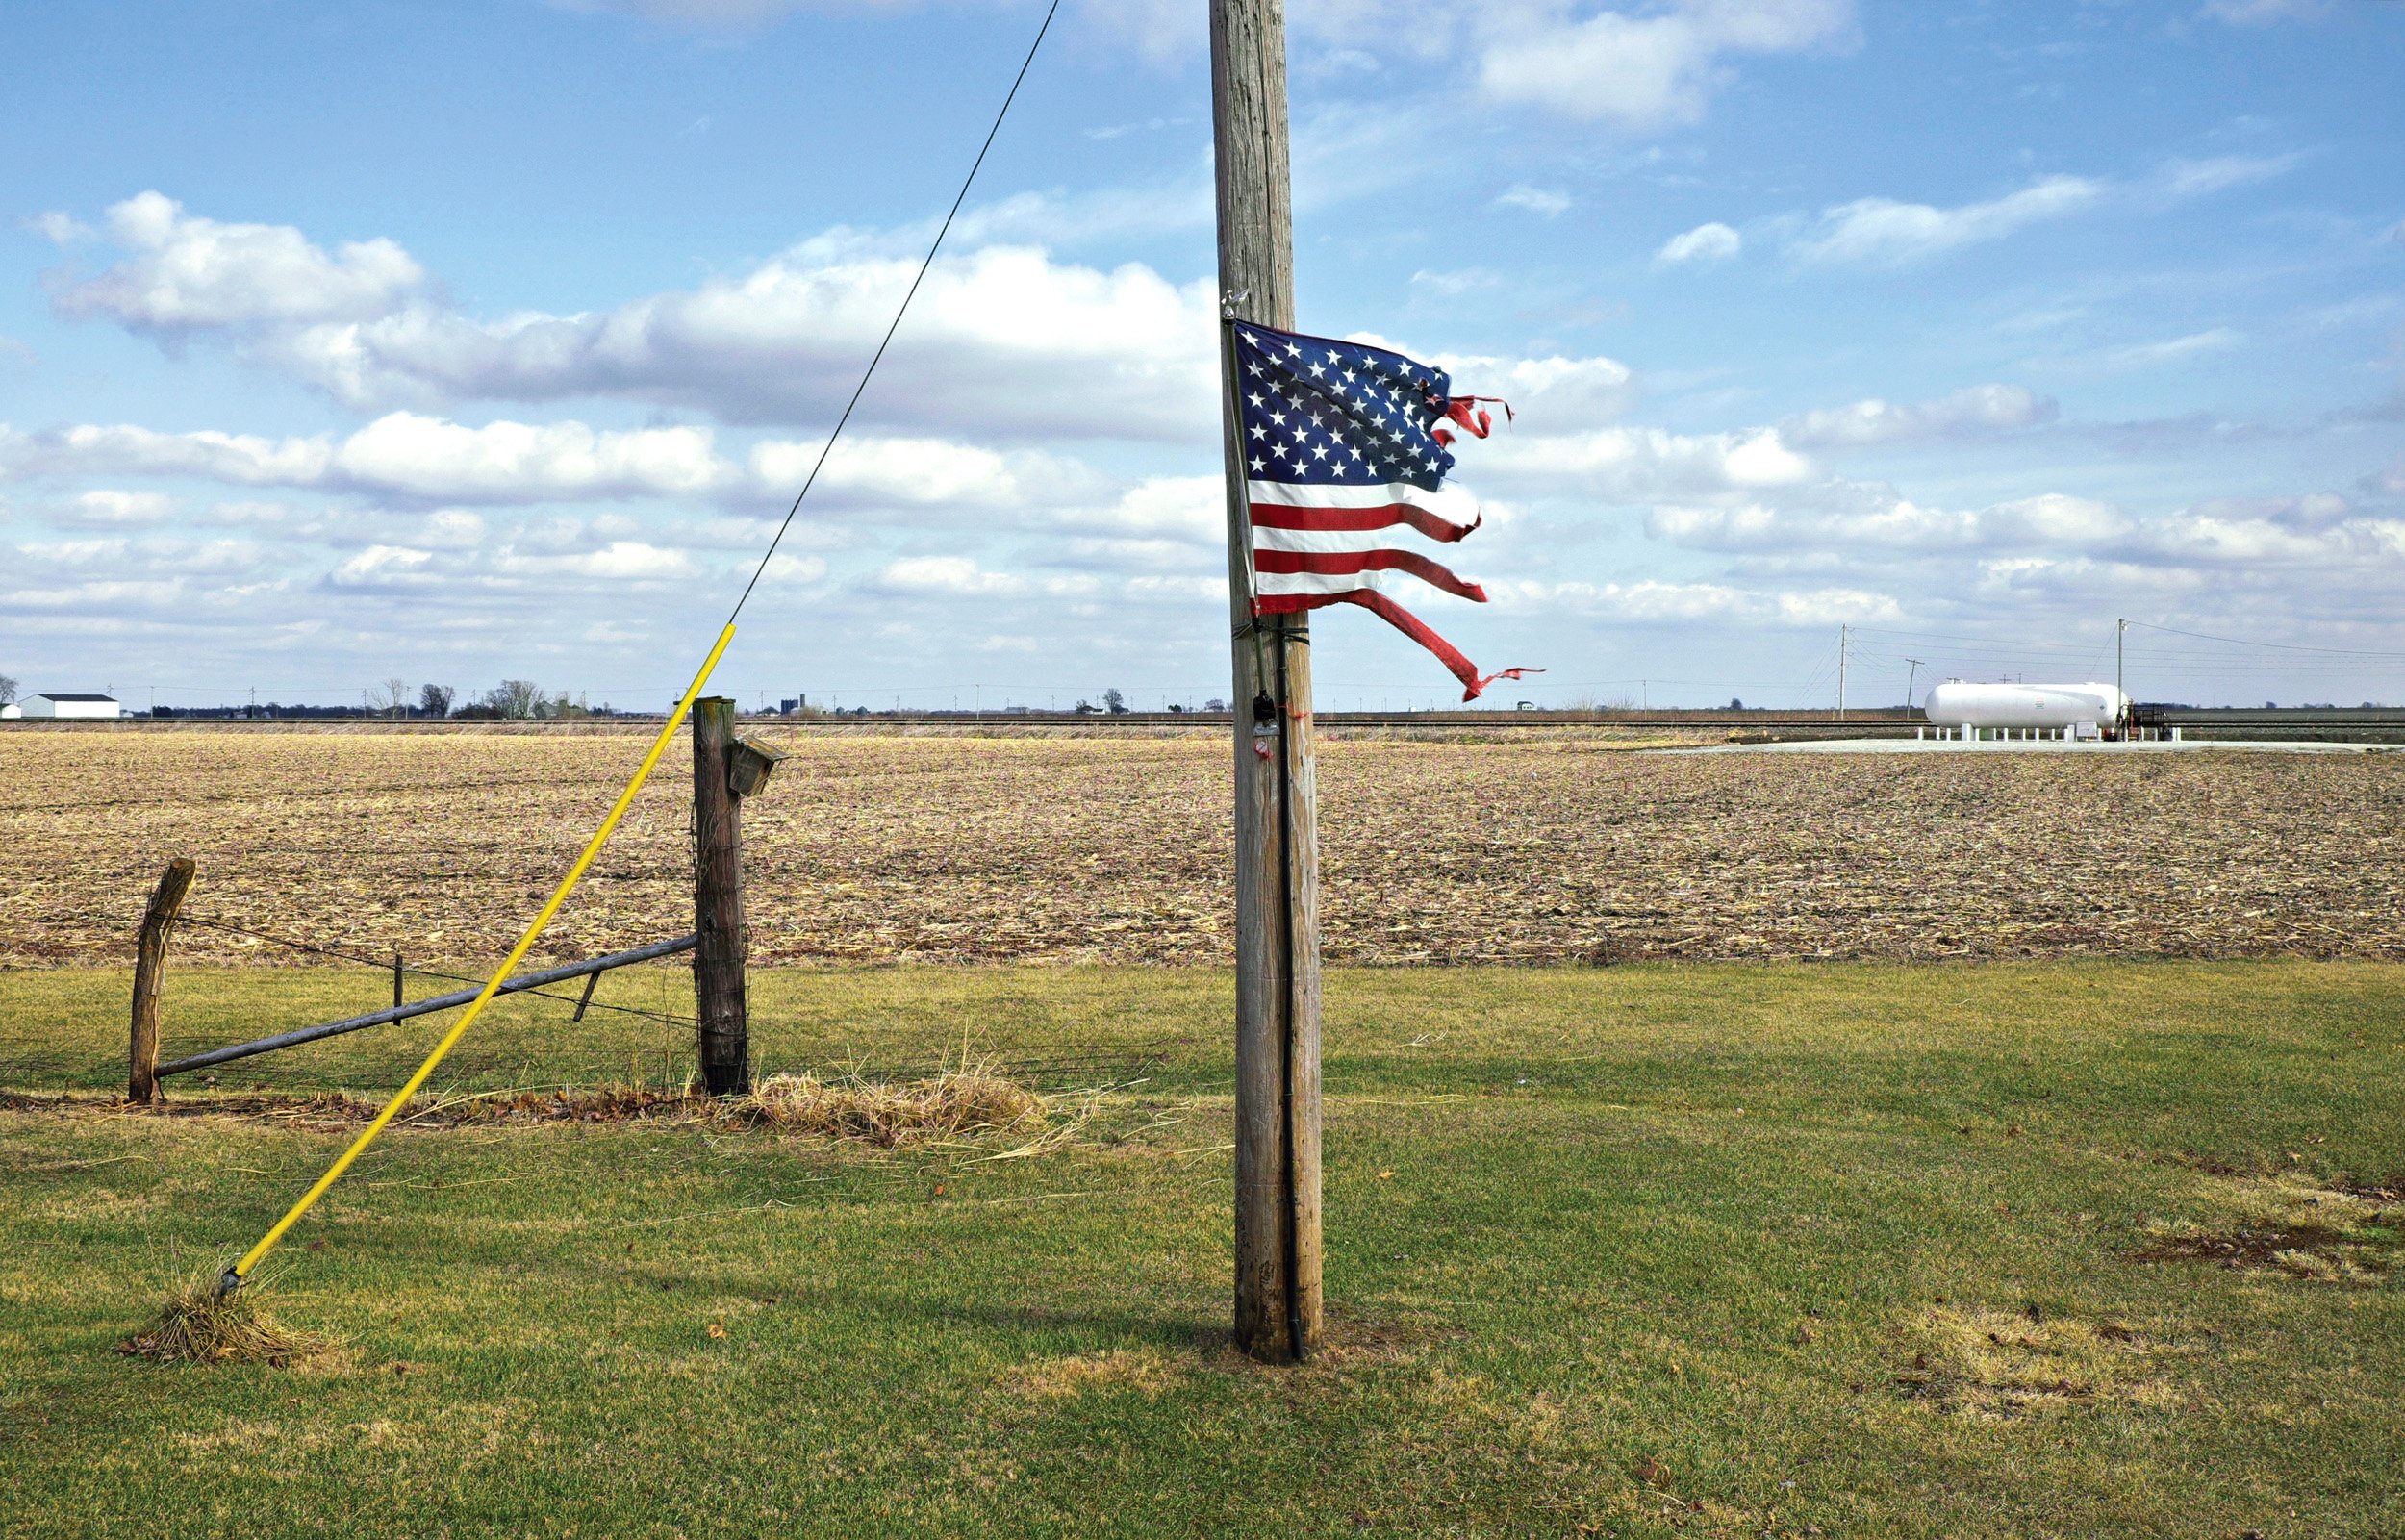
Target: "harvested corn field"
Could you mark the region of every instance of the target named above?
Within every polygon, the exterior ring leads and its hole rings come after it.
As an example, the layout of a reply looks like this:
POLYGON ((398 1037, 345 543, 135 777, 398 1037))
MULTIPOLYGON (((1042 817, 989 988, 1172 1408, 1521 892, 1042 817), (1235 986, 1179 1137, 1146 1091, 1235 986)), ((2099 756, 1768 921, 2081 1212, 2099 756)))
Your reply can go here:
MULTIPOLYGON (((1327 741, 1321 762, 1325 948, 1332 960, 1378 964, 1613 961, 1652 956, 1920 958, 2052 954, 2405 957, 2405 757, 2273 755, 1674 756, 1559 737, 1539 743, 1327 741)), ((643 751, 633 735, 8 732, 0 747, 0 963, 39 966, 122 960, 148 887, 169 854, 200 863, 178 955, 291 964, 310 956, 227 925, 372 956, 471 960, 498 954, 571 858, 643 751)), ((794 754, 746 811, 752 954, 759 962, 1214 961, 1229 957, 1228 745, 1218 735, 1144 738, 789 737, 766 729, 794 754)), ((690 929, 689 790, 676 750, 543 945, 549 958, 586 955, 690 929)))

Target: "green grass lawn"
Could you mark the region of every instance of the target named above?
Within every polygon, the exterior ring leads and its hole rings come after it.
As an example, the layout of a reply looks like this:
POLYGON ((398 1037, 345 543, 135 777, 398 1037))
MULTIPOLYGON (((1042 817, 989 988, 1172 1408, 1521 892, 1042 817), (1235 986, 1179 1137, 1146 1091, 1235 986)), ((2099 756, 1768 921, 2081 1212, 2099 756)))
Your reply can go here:
MULTIPOLYGON (((297 1367, 159 1367, 112 1351, 181 1277, 247 1245, 335 1154, 343 1135, 282 1118, 120 1116, 103 1100, 0 1111, 0 1530, 10 1534, 1154 1535, 1375 1534, 2380 1536, 2405 1533, 2405 1250, 2392 1190, 2405 1180, 2405 969, 2373 965, 2050 965, 1337 972, 1328 983, 1328 1280, 1335 1351, 1294 1372, 1250 1367, 1224 1348, 1229 1295, 1228 976, 1200 970, 782 971, 753 976, 760 1068, 932 1067, 970 1043, 1052 1090, 1117 1082, 1074 1147, 1035 1160, 975 1162, 974 1150, 874 1151, 693 1120, 400 1128, 365 1158, 271 1263, 273 1308, 340 1347, 297 1367)), ((673 1027, 521 1000, 506 1007, 437 1077, 443 1097, 513 1086, 682 1079, 691 1054, 673 1027)), ((124 972, 0 973, 0 1086, 37 1093, 122 1087, 124 972)), ((380 1003, 367 972, 177 970, 167 990, 167 1054, 380 1003)), ((170 1081, 179 1105, 252 1088, 373 1091, 398 1084, 443 1017, 227 1068, 215 1088, 170 1081)), ((614 976, 601 999, 689 1010, 679 972, 614 976)))

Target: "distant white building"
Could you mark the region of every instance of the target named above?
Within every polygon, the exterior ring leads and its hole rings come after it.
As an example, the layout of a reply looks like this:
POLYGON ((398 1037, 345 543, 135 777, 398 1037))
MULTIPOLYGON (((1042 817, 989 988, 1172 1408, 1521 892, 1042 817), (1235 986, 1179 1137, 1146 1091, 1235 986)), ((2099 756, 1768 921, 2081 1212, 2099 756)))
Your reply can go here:
POLYGON ((117 719, 128 715, 124 707, 113 697, 105 694, 38 694, 25 697, 18 705, 20 715, 26 720, 70 720, 117 719))

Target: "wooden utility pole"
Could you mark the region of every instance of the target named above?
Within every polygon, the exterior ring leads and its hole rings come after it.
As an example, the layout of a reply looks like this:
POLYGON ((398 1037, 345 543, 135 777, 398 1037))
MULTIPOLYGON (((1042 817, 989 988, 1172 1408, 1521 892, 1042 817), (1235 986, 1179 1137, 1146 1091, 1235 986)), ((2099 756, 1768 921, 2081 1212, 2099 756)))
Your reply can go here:
MULTIPOLYGON (((1308 625, 1304 615, 1254 617, 1247 472, 1230 379, 1223 391, 1233 638, 1237 993, 1234 1338, 1246 1352, 1271 1362, 1309 1357, 1322 1335, 1320 1010, 1316 811, 1308 625)), ((1283 0, 1210 0, 1220 281, 1225 316, 1289 330, 1295 327, 1283 0)))
POLYGON ((735 701, 728 696, 697 699, 692 711, 695 759, 694 806, 696 836, 696 928, 698 939, 694 967, 699 1035, 698 1056, 705 1086, 713 1096, 738 1096, 750 1090, 745 978, 747 946, 744 904, 740 799, 730 778, 735 756, 735 701))
POLYGON ((175 857, 167 865, 150 899, 139 929, 131 1015, 128 1100, 144 1103, 160 1099, 157 1075, 159 1053, 159 1004, 167 947, 172 927, 194 878, 195 863, 188 857, 175 857))
POLYGON ((1847 658, 1849 646, 1848 625, 1840 624, 1840 650, 1836 680, 1836 719, 1842 722, 1845 715, 1847 658))

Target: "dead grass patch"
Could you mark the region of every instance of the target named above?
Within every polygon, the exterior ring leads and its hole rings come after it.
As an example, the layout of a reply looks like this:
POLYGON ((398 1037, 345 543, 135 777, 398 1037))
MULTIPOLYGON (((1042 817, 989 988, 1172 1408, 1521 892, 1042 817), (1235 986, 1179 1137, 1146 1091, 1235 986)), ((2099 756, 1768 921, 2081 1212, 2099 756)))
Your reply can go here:
MULTIPOLYGON (((812 1135, 886 1149, 947 1144, 976 1145, 983 1160, 1025 1158, 1066 1148, 1096 1114, 1103 1090, 1048 1096, 1029 1090, 991 1064, 964 1059, 930 1075, 900 1082, 848 1073, 825 1079, 810 1073, 769 1076, 749 1096, 725 1101, 690 1090, 620 1085, 531 1088, 422 1098, 395 1121, 403 1128, 644 1121, 700 1121, 812 1135)), ((248 1094, 138 1104, 95 1094, 0 1094, 0 1110, 86 1118, 233 1118, 321 1131, 343 1131, 371 1122, 380 1105, 339 1094, 297 1096, 248 1094)))
POLYGON ((1115 1349, 1098 1352, 1035 1360, 1016 1367, 1003 1380, 1004 1389, 1015 1396, 1035 1401, 1056 1401, 1102 1391, 1125 1389, 1153 1396, 1189 1376, 1197 1366, 1190 1355, 1175 1355, 1156 1350, 1115 1349))
POLYGON ((1894 1381, 1907 1397, 1947 1414, 1997 1419, 2109 1402, 2148 1406, 2171 1405, 2177 1394, 2153 1373, 2167 1348, 2123 1324, 2044 1316, 2038 1311, 2003 1312, 1987 1307, 1932 1307, 1911 1329, 1913 1356, 1894 1381))
POLYGON ((848 1075, 829 1080, 809 1073, 773 1075, 760 1082, 749 1098, 738 1104, 734 1115, 772 1127, 891 1149, 985 1136, 1029 1136, 1029 1143, 1051 1148, 1060 1128, 1052 1125, 1046 1100, 985 1064, 965 1061, 932 1075, 901 1083, 848 1075))
POLYGON ((333 1345, 328 1338, 282 1324, 262 1307, 256 1283, 229 1295, 220 1294, 215 1272, 203 1270, 171 1294, 153 1325, 119 1344, 118 1352, 161 1362, 186 1362, 209 1365, 261 1362, 282 1367, 330 1351, 333 1345))
POLYGON ((2388 1188, 2322 1184, 2292 1174, 2265 1176, 2217 1175, 2206 1181, 2199 1194, 2206 1218, 2163 1220, 2148 1225, 2149 1240, 2131 1254, 2134 1260, 2146 1263, 2190 1261, 2331 1283, 2376 1286, 2395 1276, 2405 1246, 2405 1203, 2388 1188))

